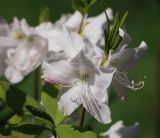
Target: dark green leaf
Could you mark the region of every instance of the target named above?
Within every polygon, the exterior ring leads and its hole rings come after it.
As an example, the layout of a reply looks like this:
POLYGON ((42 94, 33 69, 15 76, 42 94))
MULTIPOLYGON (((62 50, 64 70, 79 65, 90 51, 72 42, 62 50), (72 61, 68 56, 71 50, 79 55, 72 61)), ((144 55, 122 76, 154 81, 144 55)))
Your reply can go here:
MULTIPOLYGON (((40 109, 33 107, 29 105, 26 106, 26 107, 33 115, 47 120, 52 123, 53 127, 55 126, 53 120, 52 119, 47 113, 40 109)), ((46 122, 45 120, 44 124, 46 122)), ((48 124, 48 123, 47 122, 47 124, 48 124)), ((50 124, 49 123, 49 125, 50 125, 50 124)))
POLYGON ((2 91, 3 89, 3 95, 0 91, 0 98, 4 101, 5 101, 8 106, 13 109, 16 113, 21 114, 22 114, 26 111, 27 111, 25 107, 27 105, 31 105, 35 107, 40 107, 40 106, 37 101, 36 101, 30 96, 24 93, 24 92, 17 88, 11 85, 10 87, 9 84, 4 82, 0 82, 0 87, 2 91))
POLYGON ((16 126, 12 128, 13 130, 18 131, 25 134, 32 135, 37 135, 44 131, 45 130, 50 130, 48 128, 40 125, 32 124, 25 124, 17 126, 16 126))

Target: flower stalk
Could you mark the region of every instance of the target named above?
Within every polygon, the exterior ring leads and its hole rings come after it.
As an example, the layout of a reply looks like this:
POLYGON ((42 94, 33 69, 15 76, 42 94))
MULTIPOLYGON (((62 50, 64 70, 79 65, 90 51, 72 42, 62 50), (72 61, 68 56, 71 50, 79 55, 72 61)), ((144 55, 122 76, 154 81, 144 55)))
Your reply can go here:
POLYGON ((84 107, 82 107, 81 112, 80 118, 79 127, 83 127, 85 116, 85 112, 86 112, 84 107))

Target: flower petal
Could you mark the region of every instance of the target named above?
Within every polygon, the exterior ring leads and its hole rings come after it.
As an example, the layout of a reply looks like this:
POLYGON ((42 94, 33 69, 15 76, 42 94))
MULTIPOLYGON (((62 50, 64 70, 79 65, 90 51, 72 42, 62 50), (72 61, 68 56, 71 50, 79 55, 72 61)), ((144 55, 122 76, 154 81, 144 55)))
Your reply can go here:
POLYGON ((14 84, 19 82, 23 80, 24 77, 19 70, 14 69, 16 68, 11 67, 7 67, 7 69, 5 71, 5 76, 10 82, 14 84))
POLYGON ((19 74, 23 75, 23 77, 25 76, 39 66, 42 62, 48 50, 47 48, 47 44, 45 40, 38 36, 34 35, 33 35, 21 42, 15 50, 13 49, 9 49, 7 52, 8 56, 6 60, 8 67, 14 69, 17 73, 19 70, 19 74))
POLYGON ((1 19, 0 22, 0 36, 8 36, 9 32, 9 26, 6 22, 5 20, 1 19))
POLYGON ((104 69, 99 69, 99 71, 97 71, 94 75, 94 77, 92 74, 90 82, 92 83, 90 87, 92 90, 93 95, 97 100, 98 101, 104 102, 108 102, 108 95, 107 90, 111 84, 113 76, 113 75, 115 72, 116 71, 115 68, 102 68, 104 69))
POLYGON ((60 38, 58 39, 59 43, 60 46, 65 53, 66 53, 67 57, 71 58, 71 59, 77 55, 82 49, 83 47, 84 49, 85 44, 83 40, 80 35, 77 35, 79 34, 73 32, 69 32, 69 30, 67 30, 67 28, 63 26, 63 30, 60 38))
POLYGON ((59 110, 63 112, 65 112, 63 113, 67 116, 73 113, 75 110, 76 109, 80 106, 81 102, 80 96, 82 91, 81 90, 81 86, 77 84, 70 88, 64 88, 60 94, 58 96, 58 102, 59 110))
POLYGON ((88 73, 86 74, 90 73, 95 72, 95 69, 93 64, 92 63, 87 57, 84 52, 85 51, 81 51, 77 56, 76 54, 76 57, 71 60, 71 63, 77 71, 81 74, 85 74, 88 73))
POLYGON ((121 50, 117 51, 116 51, 112 54, 111 65, 116 67, 118 70, 127 72, 130 69, 143 57, 147 49, 147 44, 143 41, 138 48, 122 48, 121 50))
POLYGON ((91 89, 86 88, 86 91, 83 91, 82 100, 84 108, 96 119, 100 122, 106 124, 111 122, 111 115, 109 107, 105 104, 96 100, 93 95, 91 89))
POLYGON ((123 38, 122 39, 118 47, 118 49, 125 48, 127 45, 128 47, 128 45, 131 41, 131 39, 129 35, 125 32, 124 31, 123 29, 119 28, 119 36, 123 38))
POLYGON ((72 31, 75 32, 79 32, 80 26, 81 25, 83 16, 82 15, 79 11, 75 11, 75 12, 65 23, 65 24, 67 27, 68 28, 72 31))
POLYGON ((132 138, 136 136, 138 134, 140 127, 138 123, 136 123, 133 125, 126 127, 127 126, 123 125, 123 121, 119 121, 117 122, 110 127, 109 130, 104 133, 101 133, 100 136, 102 136, 104 138, 132 138))
POLYGON ((48 62, 44 62, 43 65, 43 76, 42 76, 44 80, 52 84, 60 84, 58 83, 65 85, 71 85, 75 82, 75 78, 74 74, 75 75, 73 66, 71 66, 69 62, 65 60, 58 60, 50 63, 48 62))
MULTIPOLYGON (((101 45, 105 44, 104 43, 104 38, 103 40, 104 32, 103 33, 104 29, 103 29, 106 22, 107 22, 105 13, 103 13, 95 17, 90 18, 89 17, 86 21, 84 25, 84 30, 82 31, 82 35, 93 44, 98 45, 100 44, 101 45)), ((112 13, 110 8, 106 9, 106 11, 108 14, 109 19, 112 19, 112 13)))
POLYGON ((4 75, 4 73, 6 66, 5 60, 7 56, 6 54, 8 49, 9 48, 1 47, 0 48, 0 76, 3 75, 4 75))
POLYGON ((15 47, 19 44, 17 40, 10 37, 6 37, 0 36, 0 46, 3 47, 15 47))

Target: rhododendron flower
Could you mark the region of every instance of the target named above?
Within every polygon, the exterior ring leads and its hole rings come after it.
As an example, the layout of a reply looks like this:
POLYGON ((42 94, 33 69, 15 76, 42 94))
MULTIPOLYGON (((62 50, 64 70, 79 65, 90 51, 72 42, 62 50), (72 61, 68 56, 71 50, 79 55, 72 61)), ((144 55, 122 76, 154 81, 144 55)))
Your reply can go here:
POLYGON ((121 29, 119 29, 119 34, 122 38, 122 40, 119 46, 116 50, 111 51, 110 55, 108 59, 109 61, 106 65, 108 66, 115 67, 117 70, 114 75, 113 80, 113 86, 116 92, 121 99, 124 99, 128 92, 128 89, 131 89, 135 91, 143 87, 144 83, 145 82, 141 81, 138 83, 136 83, 133 81, 130 82, 127 75, 128 71, 143 57, 147 49, 147 45, 144 41, 142 42, 141 43, 139 47, 135 48, 127 48, 128 43, 130 42, 130 38, 128 34, 127 34, 121 29))
POLYGON ((14 18, 14 22, 10 25, 9 25, 5 22, 1 23, 0 26, 0 48, 1 52, 0 53, 2 58, 0 61, 0 72, 2 76, 4 74, 7 79, 12 83, 17 83, 21 81, 28 74, 41 64, 48 50, 47 47, 47 42, 41 37, 37 35, 33 35, 34 33, 34 29, 28 26, 27 22, 23 19, 20 21, 16 18, 14 18))
POLYGON ((43 65, 43 79, 48 82, 53 84, 57 83, 59 84, 63 84, 64 88, 59 95, 58 101, 59 109, 67 116, 74 112, 77 108, 81 105, 94 117, 99 121, 103 123, 108 123, 111 121, 109 108, 106 102, 108 101, 107 88, 110 86, 115 69, 113 68, 105 68, 95 65, 99 62, 94 62, 98 57, 94 52, 88 53, 86 47, 85 49, 86 44, 83 40, 78 34, 71 32, 69 33, 65 28, 61 36, 61 40, 60 44, 63 50, 65 57, 57 55, 62 58, 57 58, 55 57, 46 59, 43 65), (90 59, 92 55, 96 56, 90 59))
POLYGON ((7 52, 7 60, 6 58, 7 67, 5 71, 5 75, 8 80, 12 83, 17 83, 21 81, 24 77, 40 65, 43 61, 48 50, 47 49, 47 45, 46 41, 38 36, 34 35, 32 35, 19 44, 16 49, 9 49, 7 52))
POLYGON ((124 124, 123 126, 123 121, 119 121, 117 122, 110 127, 109 130, 108 129, 105 133, 101 133, 100 136, 103 138, 131 138, 135 137, 138 133, 140 128, 140 125, 137 123, 133 124, 135 125, 127 126, 127 128, 124 124))

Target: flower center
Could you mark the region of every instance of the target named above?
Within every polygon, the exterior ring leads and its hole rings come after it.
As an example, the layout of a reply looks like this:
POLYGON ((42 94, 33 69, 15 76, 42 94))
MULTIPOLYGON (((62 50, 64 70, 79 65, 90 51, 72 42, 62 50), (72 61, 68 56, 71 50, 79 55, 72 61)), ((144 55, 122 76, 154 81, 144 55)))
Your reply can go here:
POLYGON ((27 36, 23 33, 21 32, 17 32, 16 31, 15 36, 17 39, 22 39, 26 37, 27 36))
POLYGON ((89 78, 89 73, 78 73, 78 78, 83 82, 87 82, 87 81, 89 78))

